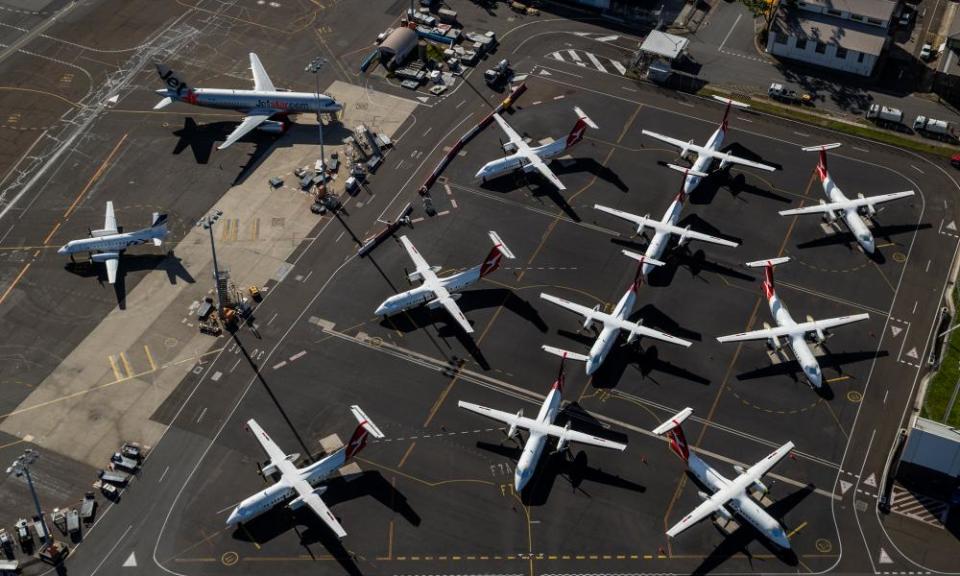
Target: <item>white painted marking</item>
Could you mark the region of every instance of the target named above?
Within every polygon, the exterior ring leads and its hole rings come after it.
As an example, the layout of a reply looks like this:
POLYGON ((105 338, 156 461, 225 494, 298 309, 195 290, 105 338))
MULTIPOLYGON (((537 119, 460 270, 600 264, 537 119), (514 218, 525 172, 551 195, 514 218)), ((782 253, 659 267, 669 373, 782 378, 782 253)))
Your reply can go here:
POLYGON ((864 482, 864 484, 872 487, 875 488, 877 487, 877 482, 875 473, 871 473, 864 482))
POLYGON ((857 147, 851 147, 855 150, 860 151, 865 153, 869 153, 869 150, 863 148, 857 147))
POLYGON ((627 87, 621 87, 623 90, 631 92, 638 92, 638 90, 627 87))
POLYGON ((453 208, 457 208, 458 207, 457 203, 455 199, 451 199, 451 204, 453 208))
POLYGON ((428 102, 430 98, 425 96, 420 96, 416 97, 420 102, 424 103, 428 102))
POLYGON ((737 121, 749 123, 753 123, 753 120, 748 119, 743 117, 737 117, 737 121))
POLYGON ((606 73, 607 71, 596 57, 591 53, 586 53, 587 57, 596 68, 602 72, 606 73))
POLYGON ((912 169, 913 168, 922 174, 924 174, 924 173, 920 168, 916 166, 911 164, 912 169))
POLYGON ((626 67, 625 67, 618 61, 610 59, 609 61, 613 67, 617 69, 617 70, 621 75, 625 75, 626 71, 626 67))
POLYGON ((422 136, 426 136, 428 134, 432 131, 432 126, 430 127, 428 127, 426 131, 422 134, 422 136))
POLYGON ((794 134, 804 137, 808 137, 810 136, 809 134, 797 131, 794 131, 794 134))
POLYGON ((196 423, 200 423, 205 414, 207 410, 207 407, 204 407, 197 419, 196 422, 196 423))
POLYGON ((559 100, 565 98, 565 95, 559 95, 554 97, 554 100, 559 100))
POLYGON ((620 37, 616 35, 612 35, 610 36, 606 36, 594 39, 597 41, 600 42, 609 42, 617 40, 620 37))
POLYGON ((897 326, 893 325, 890 326, 892 334, 894 338, 900 334, 903 330, 903 329, 897 326))
POLYGON ((913 346, 906 354, 906 356, 914 359, 918 359, 919 358, 917 348, 913 346))
POLYGON ((345 231, 342 231, 337 237, 334 242, 335 243, 339 242, 343 237, 345 235, 345 231))
POLYGON ((552 75, 549 71, 542 69, 539 71, 539 75, 548 76, 552 75))
POLYGON ((718 47, 718 51, 721 51, 724 47, 725 44, 729 37, 733 32, 735 28, 739 22, 743 14, 739 14, 737 18, 726 35, 720 46, 718 47))
POLYGON ((300 358, 306 355, 308 353, 304 350, 303 350, 299 352, 290 357, 289 360, 291 362, 295 361, 300 358))
POLYGON ((170 467, 168 465, 163 472, 161 476, 158 481, 158 483, 162 482, 164 479, 170 467))
POLYGON ((894 562, 889 555, 885 550, 885 549, 881 547, 880 550, 878 562, 880 564, 891 564, 894 562))
POLYGON ((122 567, 138 567, 137 561, 135 556, 135 552, 131 552, 127 559, 123 562, 122 567))
POLYGON ((930 260, 928 260, 928 261, 925 268, 925 272, 929 272, 930 266, 932 261, 930 260))
POLYGON ((281 368, 287 364, 287 361, 281 361, 273 366, 272 368, 275 370, 281 368))
POLYGON ((211 376, 211 380, 215 382, 219 380, 222 376, 222 372, 218 371, 217 371, 211 376))
POLYGON ((550 55, 550 56, 555 59, 561 61, 565 61, 563 57, 561 56, 560 52, 555 52, 550 55))
POLYGON ((841 494, 844 495, 853 485, 852 483, 844 480, 840 480, 840 482, 841 494))
POLYGON ((915 314, 918 304, 918 301, 915 301, 912 311, 912 314, 915 314))
POLYGON ((268 327, 274 320, 278 315, 278 313, 275 313, 270 319, 267 324, 268 327))
POLYGON ((957 231, 957 226, 955 221, 951 221, 944 227, 948 230, 955 231, 957 231))
POLYGON ((575 50, 567 50, 567 52, 573 61, 578 63, 582 62, 581 58, 578 56, 575 50))
POLYGON ((465 99, 458 104, 457 105, 455 108, 458 109, 466 103, 468 101, 465 99))
POLYGON ((885 392, 882 403, 885 404, 887 400, 889 392, 889 390, 888 388, 885 392))

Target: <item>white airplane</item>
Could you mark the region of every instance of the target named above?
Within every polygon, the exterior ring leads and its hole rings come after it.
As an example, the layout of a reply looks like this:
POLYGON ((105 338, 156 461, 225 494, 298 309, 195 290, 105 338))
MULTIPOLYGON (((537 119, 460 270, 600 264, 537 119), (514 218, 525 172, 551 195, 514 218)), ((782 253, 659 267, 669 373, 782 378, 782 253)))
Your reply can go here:
POLYGON ((483 182, 500 175, 518 169, 528 173, 537 171, 553 184, 559 190, 566 190, 565 186, 547 165, 548 161, 564 153, 581 141, 587 127, 597 129, 598 127, 579 107, 574 107, 579 118, 568 136, 562 140, 556 140, 548 144, 535 147, 530 147, 519 134, 510 127, 499 114, 495 113, 493 117, 510 139, 503 146, 503 150, 511 155, 486 163, 474 176, 483 182))
POLYGON ((372 423, 358 406, 354 405, 350 409, 359 423, 347 445, 311 464, 299 469, 294 463, 300 454, 285 454, 253 418, 247 421, 247 428, 252 431, 269 458, 268 462, 260 471, 265 478, 279 471, 281 477, 276 483, 243 500, 231 513, 226 522, 228 527, 248 522, 282 502, 290 500, 286 505, 292 511, 306 505, 341 539, 346 536, 346 532, 320 497, 327 488, 319 485, 349 461, 365 446, 368 436, 383 438, 383 433, 372 423))
POLYGON ((503 256, 511 260, 515 257, 505 245, 496 232, 490 230, 489 235, 494 245, 482 263, 462 272, 442 278, 438 278, 436 274, 442 267, 429 265, 406 236, 401 236, 400 240, 417 268, 408 275, 410 281, 420 280, 422 285, 390 297, 383 301, 375 311, 376 315, 385 317, 425 304, 430 310, 443 306, 466 333, 473 333, 473 328, 455 302, 461 296, 458 292, 466 288, 499 268, 503 256))
POLYGON ((101 262, 105 264, 109 283, 114 284, 116 280, 120 254, 129 247, 150 242, 157 247, 162 246, 162 240, 168 235, 166 214, 153 213, 150 227, 130 232, 120 232, 118 228, 112 201, 106 201, 105 223, 102 229, 90 231, 90 238, 72 240, 57 250, 59 254, 70 255, 72 261, 74 254, 85 252, 91 253, 90 259, 94 262, 101 262))
POLYGON ((643 234, 645 228, 651 228, 656 231, 643 254, 648 260, 641 268, 644 278, 655 268, 649 261, 661 258, 671 234, 678 236, 678 246, 682 246, 692 240, 696 240, 731 247, 737 247, 738 243, 690 230, 689 226, 681 228, 677 224, 680 218, 686 194, 683 189, 688 174, 706 176, 706 174, 687 169, 671 164, 671 168, 685 173, 684 183, 665 213, 659 221, 651 219, 649 215, 639 216, 604 206, 595 204, 593 208, 633 223, 637 226, 637 235, 643 234))
POLYGON ((826 150, 841 147, 840 143, 829 144, 802 148, 803 151, 819 151, 819 161, 817 167, 817 172, 822 184, 823 190, 829 201, 820 200, 818 205, 780 211, 779 214, 783 216, 807 214, 821 214, 832 224, 841 217, 857 241, 868 254, 872 254, 875 249, 874 238, 863 217, 872 218, 876 213, 875 205, 915 195, 913 190, 866 197, 861 192, 856 199, 848 199, 830 177, 827 167, 826 150))
POLYGON ((249 56, 254 83, 254 90, 192 88, 175 73, 164 65, 156 64, 159 76, 167 87, 156 91, 163 99, 154 106, 154 110, 162 109, 175 101, 179 101, 199 106, 240 111, 246 114, 243 120, 217 149, 225 149, 254 129, 275 134, 284 132, 287 127, 286 119, 289 114, 312 112, 317 113, 332 113, 342 109, 342 105, 330 97, 322 94, 305 92, 294 92, 275 88, 256 54, 251 52, 249 56), (280 120, 271 120, 274 116, 280 120))
POLYGON ((741 518, 782 549, 789 550, 791 546, 783 528, 749 493, 765 494, 768 490, 761 480, 765 474, 794 448, 793 442, 787 442, 765 458, 748 469, 739 466, 733 466, 739 475, 730 481, 696 455, 690 451, 681 427, 682 422, 693 413, 689 406, 655 429, 653 433, 667 436, 670 440, 670 447, 686 464, 688 469, 702 485, 711 491, 711 496, 699 491, 703 502, 666 532, 669 537, 674 537, 696 523, 709 516, 717 515, 729 521, 734 514, 741 518))
POLYGON ((762 288, 777 326, 772 328, 764 322, 764 329, 716 338, 720 343, 754 340, 767 340, 772 349, 779 350, 781 346, 780 338, 788 338, 788 342, 798 363, 801 367, 806 378, 815 389, 822 385, 822 375, 820 367, 806 340, 808 335, 813 342, 822 342, 826 339, 825 330, 832 328, 869 319, 869 314, 865 313, 822 320, 815 320, 808 315, 806 322, 796 323, 787 309, 775 292, 773 267, 789 261, 789 256, 746 263, 747 267, 764 267, 764 279, 762 288))
POLYGON ((725 138, 728 126, 728 116, 732 105, 741 108, 749 108, 749 105, 718 96, 713 97, 718 100, 727 104, 723 118, 718 128, 710 137, 704 146, 695 145, 692 139, 687 142, 644 129, 643 134, 680 148, 680 157, 687 159, 691 152, 697 154, 697 158, 693 165, 691 174, 687 176, 684 186, 684 193, 689 194, 695 189, 703 177, 701 174, 709 173, 709 169, 715 160, 720 161, 720 170, 731 164, 737 164, 774 172, 775 167, 738 157, 734 155, 720 151, 725 138))
POLYGON ((458 402, 459 407, 475 413, 501 422, 509 426, 507 436, 512 439, 517 435, 518 429, 528 430, 529 434, 515 469, 515 488, 518 493, 522 491, 533 473, 549 437, 558 438, 556 450, 560 452, 566 449, 568 442, 574 442, 624 451, 627 445, 570 429, 570 421, 563 427, 553 424, 562 404, 562 390, 564 382, 564 362, 566 358, 586 360, 585 356, 544 345, 543 350, 561 357, 559 373, 536 418, 523 417, 523 409, 514 414, 463 401, 458 402))
POLYGON ((585 318, 583 328, 588 330, 594 321, 604 324, 589 352, 589 356, 575 355, 569 357, 586 361, 586 373, 591 376, 600 366, 615 342, 621 330, 628 330, 627 343, 631 343, 638 337, 646 337, 686 347, 690 346, 690 342, 628 320, 632 312, 641 278, 641 270, 646 263, 661 267, 664 263, 627 250, 622 250, 623 254, 638 261, 639 265, 635 279, 610 314, 601 312, 599 303, 593 309, 544 293, 539 294, 541 298, 581 315, 585 318))

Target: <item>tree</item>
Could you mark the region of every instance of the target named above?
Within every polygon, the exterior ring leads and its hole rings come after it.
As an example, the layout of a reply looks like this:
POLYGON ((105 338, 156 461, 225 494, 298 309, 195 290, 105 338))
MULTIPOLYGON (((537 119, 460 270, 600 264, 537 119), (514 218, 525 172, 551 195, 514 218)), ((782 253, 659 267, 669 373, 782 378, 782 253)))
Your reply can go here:
POLYGON ((748 8, 755 18, 763 18, 764 22, 764 26, 763 33, 766 34, 779 7, 783 5, 789 8, 797 7, 797 0, 740 0, 743 5, 748 8))

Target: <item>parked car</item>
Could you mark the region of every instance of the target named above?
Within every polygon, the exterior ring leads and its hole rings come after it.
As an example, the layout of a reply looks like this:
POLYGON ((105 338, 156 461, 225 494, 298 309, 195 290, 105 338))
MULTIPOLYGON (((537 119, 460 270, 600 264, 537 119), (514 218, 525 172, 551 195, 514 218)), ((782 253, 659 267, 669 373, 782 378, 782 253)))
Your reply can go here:
POLYGON ((932 60, 934 56, 933 47, 930 43, 925 43, 922 47, 919 55, 922 60, 927 61, 932 60))

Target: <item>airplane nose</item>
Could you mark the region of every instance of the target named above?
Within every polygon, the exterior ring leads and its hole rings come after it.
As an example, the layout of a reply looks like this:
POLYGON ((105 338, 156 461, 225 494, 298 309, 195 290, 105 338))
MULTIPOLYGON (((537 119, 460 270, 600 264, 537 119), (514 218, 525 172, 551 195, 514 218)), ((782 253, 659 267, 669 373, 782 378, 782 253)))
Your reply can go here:
POLYGON ((68 247, 65 245, 63 246, 57 250, 57 253, 63 255, 63 254, 67 254, 68 247))
POLYGON ((382 303, 375 311, 376 316, 385 316, 387 312, 387 307, 386 303, 382 303))
POLYGON ((525 469, 516 468, 515 473, 515 490, 518 494, 522 491, 526 484, 529 478, 528 477, 525 469))
POLYGON ((863 249, 869 254, 873 254, 875 250, 875 242, 871 239, 867 239, 862 242, 863 249))
POLYGON ((808 374, 808 378, 811 384, 815 388, 820 388, 822 383, 822 375, 819 369, 815 370, 811 370, 808 374))
POLYGON ((235 509, 230 514, 226 521, 226 526, 231 526, 235 525, 239 523, 239 515, 237 510, 235 509))
POLYGON ((593 357, 589 357, 586 363, 586 375, 592 375, 599 367, 599 363, 593 357))

